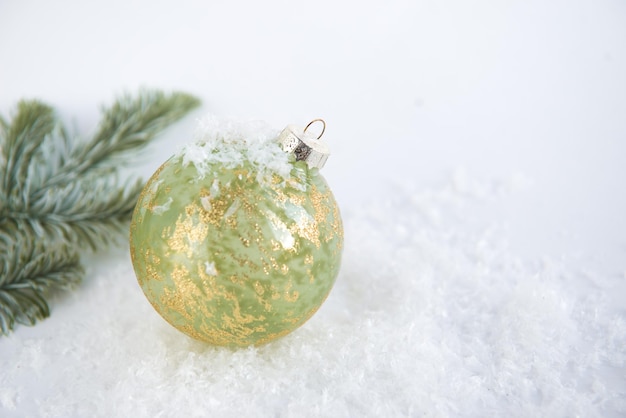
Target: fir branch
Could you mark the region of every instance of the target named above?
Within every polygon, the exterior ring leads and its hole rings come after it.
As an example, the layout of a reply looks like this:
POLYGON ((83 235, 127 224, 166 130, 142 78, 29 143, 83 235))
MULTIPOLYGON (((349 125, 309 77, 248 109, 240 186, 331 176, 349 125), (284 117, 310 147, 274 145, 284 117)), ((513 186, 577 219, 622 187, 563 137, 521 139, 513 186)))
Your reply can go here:
POLYGON ((18 110, 10 125, 6 127, 6 122, 3 122, 4 128, 2 132, 2 152, 3 156, 2 165, 2 180, 1 184, 4 200, 13 195, 20 195, 25 184, 29 165, 45 139, 55 127, 55 120, 52 108, 38 101, 21 101, 18 105, 18 110))
MULTIPOLYGON (((161 92, 144 90, 135 98, 126 95, 115 102, 112 107, 104 111, 104 118, 96 135, 89 141, 77 144, 59 124, 49 123, 44 140, 31 141, 40 147, 31 153, 19 179, 14 178, 3 188, 5 192, 0 203, 0 223, 5 219, 18 220, 23 227, 49 239, 87 245, 92 249, 115 242, 124 230, 124 226, 130 218, 141 188, 139 182, 126 191, 111 180, 120 164, 128 160, 130 151, 144 148, 152 138, 169 124, 177 120, 199 104, 199 100, 184 93, 165 94, 161 92), (19 183, 19 189, 7 196, 5 191, 19 183)), ((21 138, 29 138, 32 130, 29 124, 12 124, 9 129, 21 138)), ((38 118, 43 119, 49 115, 47 111, 38 118)), ((32 109, 32 114, 43 109, 32 109)), ((33 116, 30 121, 39 119, 33 116)))
POLYGON ((79 263, 79 251, 87 246, 94 250, 126 237, 128 223, 143 185, 141 180, 120 185, 117 177, 120 164, 127 162, 132 150, 141 149, 163 129, 199 105, 197 98, 181 93, 166 94, 156 91, 143 91, 135 98, 124 96, 104 111, 104 118, 95 136, 85 143, 77 143, 55 119, 51 107, 36 101, 21 101, 10 124, 0 117, 0 334, 7 334, 17 323, 32 324, 50 314, 46 299, 49 291, 70 287, 80 281, 83 271, 79 263))
POLYGON ((49 316, 50 310, 46 299, 52 291, 71 288, 79 283, 84 272, 79 262, 78 253, 65 245, 59 245, 48 248, 40 241, 35 241, 15 223, 4 223, 0 232, 0 250, 3 256, 0 265, 0 334, 6 335, 11 331, 16 323, 32 325, 37 321, 49 316))
POLYGON ((71 184, 62 189, 51 191, 37 200, 30 203, 29 207, 24 211, 18 211, 6 212, 7 216, 19 222, 22 227, 40 236, 47 236, 52 240, 78 244, 86 244, 94 251, 100 246, 104 246, 117 242, 121 236, 126 236, 127 225, 135 206, 138 197, 143 187, 143 181, 137 180, 134 184, 124 187, 116 187, 115 182, 105 178, 86 180, 81 183, 71 184))
POLYGON ((32 198, 38 198, 53 186, 65 185, 88 172, 100 168, 111 168, 126 161, 128 150, 138 150, 144 147, 160 132, 168 126, 181 118, 200 104, 198 99, 187 94, 175 92, 169 95, 159 91, 143 90, 136 98, 126 95, 117 100, 109 109, 104 109, 104 115, 98 131, 91 141, 76 147, 62 168, 47 179, 42 188, 33 192, 32 198))

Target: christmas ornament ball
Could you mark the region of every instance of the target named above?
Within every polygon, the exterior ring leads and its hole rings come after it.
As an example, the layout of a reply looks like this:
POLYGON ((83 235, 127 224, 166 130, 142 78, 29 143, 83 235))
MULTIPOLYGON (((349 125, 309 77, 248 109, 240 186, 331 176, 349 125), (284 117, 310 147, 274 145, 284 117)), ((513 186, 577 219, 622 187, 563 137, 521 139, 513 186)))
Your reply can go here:
POLYGON ((130 240, 132 261, 139 284, 150 303, 165 320, 187 335, 214 345, 237 346, 259 345, 289 333, 307 321, 318 309, 330 292, 339 271, 343 241, 343 230, 338 206, 329 187, 319 171, 328 155, 324 144, 304 131, 289 126, 280 135, 257 124, 238 125, 231 122, 224 125, 212 120, 204 124, 199 141, 186 147, 163 164, 148 181, 138 201, 132 218, 130 240))

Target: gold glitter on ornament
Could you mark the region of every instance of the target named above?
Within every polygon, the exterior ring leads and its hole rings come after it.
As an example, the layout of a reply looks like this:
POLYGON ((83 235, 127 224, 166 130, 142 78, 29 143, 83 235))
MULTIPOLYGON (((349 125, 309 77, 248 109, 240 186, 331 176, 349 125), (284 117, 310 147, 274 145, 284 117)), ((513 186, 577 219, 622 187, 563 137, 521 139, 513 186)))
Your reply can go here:
MULTIPOLYGON (((235 136, 214 136, 167 161, 148 181, 136 207, 131 226, 131 255, 139 283, 150 302, 161 316, 181 331, 195 338, 217 345, 240 346, 265 343, 293 331, 311 317, 328 296, 339 270, 343 240, 343 231, 338 207, 330 190, 317 168, 311 168, 282 151, 278 142, 270 140, 260 141, 235 136)), ((318 161, 325 161, 323 154, 315 155, 318 161)))

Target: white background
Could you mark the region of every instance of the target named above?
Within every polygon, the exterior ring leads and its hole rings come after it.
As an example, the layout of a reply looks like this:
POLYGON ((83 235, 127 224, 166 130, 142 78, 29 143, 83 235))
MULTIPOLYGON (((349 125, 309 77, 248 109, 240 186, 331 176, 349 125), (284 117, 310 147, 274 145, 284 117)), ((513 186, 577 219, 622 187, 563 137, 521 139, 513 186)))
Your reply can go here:
MULTIPOLYGON (((277 128, 323 116, 328 126, 325 137, 334 153, 323 171, 345 213, 355 213, 370 201, 393 200, 394 187, 418 192, 438 188, 450 179, 460 188, 469 177, 511 194, 505 199, 469 207, 466 216, 504 225, 510 250, 530 263, 548 257, 582 269, 595 269, 623 286, 626 276, 626 2, 618 0, 534 1, 309 1, 105 1, 101 2, 0 0, 0 112, 7 116, 20 98, 39 98, 56 107, 62 119, 84 136, 94 131, 100 104, 110 103, 117 94, 143 86, 183 90, 201 97, 204 107, 164 134, 138 171, 145 177, 191 136, 196 118, 207 112, 237 118, 266 120, 277 128)), ((626 306, 622 293, 612 292, 613 300, 622 311, 626 306)))
MULTIPOLYGON (((333 148, 333 158, 324 172, 343 204, 372 193, 384 176, 426 187, 459 167, 483 178, 521 173, 533 186, 520 201, 515 201, 494 215, 510 221, 512 246, 532 256, 589 250, 623 272, 626 247, 626 145, 626 4, 622 1, 397 1, 381 2, 106 1, 4 1, 0 3, 0 110, 6 115, 21 97, 39 98, 57 107, 62 117, 87 135, 98 119, 98 105, 110 103, 115 94, 142 86, 186 90, 204 99, 203 111, 231 117, 263 119, 277 127, 322 116, 328 121, 327 140, 333 148)), ((194 122, 190 117, 186 126, 165 137, 146 174, 184 141, 194 122)))

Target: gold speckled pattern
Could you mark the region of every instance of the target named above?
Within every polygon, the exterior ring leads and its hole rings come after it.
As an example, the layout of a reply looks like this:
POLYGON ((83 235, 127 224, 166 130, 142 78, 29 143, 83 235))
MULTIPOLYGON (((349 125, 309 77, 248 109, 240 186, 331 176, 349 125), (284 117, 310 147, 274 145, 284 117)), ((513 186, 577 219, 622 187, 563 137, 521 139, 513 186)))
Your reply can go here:
POLYGON ((286 180, 276 176, 270 184, 260 184, 254 167, 248 165, 235 169, 227 169, 217 163, 212 168, 213 175, 200 179, 194 165, 182 166, 180 157, 174 157, 166 162, 149 180, 138 201, 131 225, 131 255, 138 281, 149 301, 168 322, 190 336, 216 345, 241 346, 264 343, 289 333, 302 324, 314 314, 328 295, 339 271, 343 241, 343 230, 338 207, 328 186, 316 169, 311 170, 303 163, 293 163, 292 176, 286 180))

